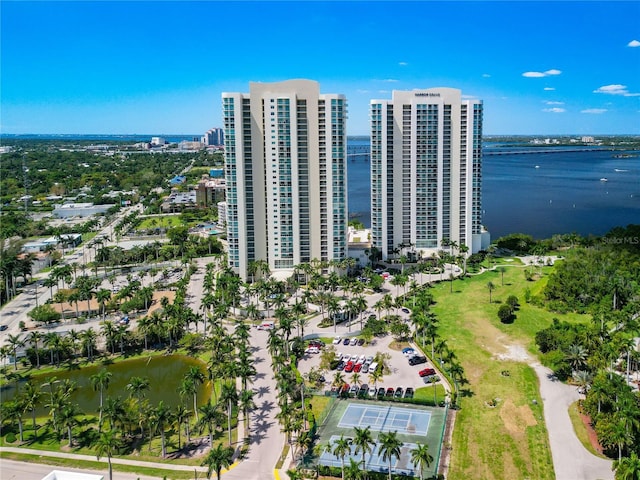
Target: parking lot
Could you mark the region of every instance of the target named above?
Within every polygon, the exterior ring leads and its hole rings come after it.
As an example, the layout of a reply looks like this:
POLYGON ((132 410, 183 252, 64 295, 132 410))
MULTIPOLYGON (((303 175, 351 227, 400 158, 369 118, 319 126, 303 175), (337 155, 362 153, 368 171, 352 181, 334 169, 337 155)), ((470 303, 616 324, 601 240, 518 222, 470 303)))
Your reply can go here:
MULTIPOLYGON (((357 374, 358 384, 365 384, 369 387, 373 386, 368 372, 365 374, 362 367, 379 353, 384 353, 389 355, 387 362, 390 372, 382 376, 375 386, 386 390, 390 388, 394 388, 394 395, 397 387, 402 387, 403 393, 408 386, 415 390, 425 386, 424 378, 420 376, 419 372, 434 367, 429 361, 409 366, 408 356, 401 351, 388 348, 393 339, 391 335, 383 337, 376 338, 369 344, 358 345, 351 342, 347 345, 343 344, 343 338, 338 344, 329 344, 323 348, 335 348, 336 357, 345 358, 348 354, 350 358, 357 357, 353 362, 354 369, 348 372, 346 367, 340 371, 344 382, 352 386, 354 375, 357 374), (359 371, 355 371, 357 362, 361 365, 359 371)), ((298 367, 303 375, 308 373, 313 368, 319 369, 321 353, 314 353, 316 349, 311 347, 301 360, 298 367)), ((325 378, 324 389, 327 390, 331 389, 333 380, 337 370, 322 371, 325 378)), ((349 337, 350 340, 357 337, 349 337)))

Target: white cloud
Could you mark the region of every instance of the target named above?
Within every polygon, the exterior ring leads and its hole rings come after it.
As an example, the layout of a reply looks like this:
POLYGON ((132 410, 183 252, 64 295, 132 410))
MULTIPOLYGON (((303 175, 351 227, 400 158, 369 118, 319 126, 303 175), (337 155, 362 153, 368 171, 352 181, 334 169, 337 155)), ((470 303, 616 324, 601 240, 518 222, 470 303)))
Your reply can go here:
POLYGON ((370 91, 365 89, 358 89, 355 91, 359 94, 366 94, 370 93, 370 91))
POLYGON ((407 62, 402 61, 398 63, 400 66, 407 66, 408 64, 407 62))
POLYGON ((394 83, 399 81, 396 79, 384 79, 381 81, 389 83, 394 83))
POLYGON ((555 91, 555 88, 553 87, 544 87, 544 90, 547 91, 555 91))
POLYGON ((489 78, 492 76, 489 74, 485 73, 481 75, 483 76, 481 77, 485 78, 489 78))
POLYGON ((631 97, 640 96, 640 93, 632 93, 628 91, 627 86, 619 84, 612 84, 610 85, 602 86, 592 92, 595 93, 600 93, 614 95, 621 95, 627 97, 631 97))
POLYGON ((564 102, 554 101, 546 101, 545 104, 548 105, 564 105, 564 102))
POLYGON ((566 111, 564 108, 552 107, 554 108, 547 108, 543 109, 544 112, 555 113, 562 113, 566 111))
POLYGON ((543 73, 541 72, 537 72, 531 71, 529 72, 525 72, 521 75, 528 78, 539 78, 547 76, 543 73))
POLYGON ((582 109, 580 113, 591 114, 601 114, 607 112, 607 109, 597 108, 593 108, 591 109, 587 109, 583 110, 582 109))
POLYGON ((560 75, 562 73, 560 70, 556 69, 551 69, 543 72, 533 71, 532 71, 525 72, 521 75, 528 78, 540 78, 550 76, 560 75))
POLYGON ((635 40, 630 41, 627 45, 629 47, 640 47, 640 41, 633 39, 635 40))

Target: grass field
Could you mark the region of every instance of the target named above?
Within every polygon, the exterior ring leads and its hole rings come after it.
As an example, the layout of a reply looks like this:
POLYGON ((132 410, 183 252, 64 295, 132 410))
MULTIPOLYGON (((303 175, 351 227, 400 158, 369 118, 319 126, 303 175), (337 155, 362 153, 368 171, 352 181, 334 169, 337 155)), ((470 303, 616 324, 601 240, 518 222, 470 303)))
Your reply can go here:
POLYGON ((501 261, 505 268, 503 285, 501 272, 493 271, 455 282, 451 294, 449 282, 443 282, 432 289, 436 303, 433 308, 440 321, 440 333, 454 351, 465 370, 465 374, 470 383, 470 394, 461 398, 452 444, 452 461, 448 478, 455 480, 473 478, 509 479, 518 478, 552 479, 554 474, 537 378, 529 363, 536 361, 535 333, 551 324, 553 317, 569 321, 586 321, 586 316, 553 314, 523 301, 527 287, 534 296, 541 291, 553 267, 544 267, 540 278, 532 282, 525 281, 522 262, 511 262, 501 261), (510 295, 517 295, 521 304, 513 324, 502 324, 497 317, 498 306, 510 295), (489 303, 488 282, 493 282, 492 303, 489 303))
POLYGON ((143 219, 141 223, 137 228, 138 230, 142 230, 158 228, 169 228, 177 226, 182 225, 182 221, 179 215, 166 215, 162 216, 154 216, 148 217, 143 219))

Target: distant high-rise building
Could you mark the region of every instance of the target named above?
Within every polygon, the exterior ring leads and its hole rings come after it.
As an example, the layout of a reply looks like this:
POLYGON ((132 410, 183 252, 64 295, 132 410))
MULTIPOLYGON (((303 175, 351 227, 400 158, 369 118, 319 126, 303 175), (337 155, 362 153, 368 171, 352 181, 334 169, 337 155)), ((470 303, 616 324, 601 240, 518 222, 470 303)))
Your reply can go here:
POLYGON ((222 128, 212 128, 205 133, 201 140, 202 143, 207 146, 218 146, 224 144, 224 134, 222 128))
POLYGON ((425 90, 393 91, 391 100, 371 100, 371 214, 372 246, 377 248, 384 258, 413 250, 429 255, 441 249, 449 242, 466 246, 471 254, 489 246, 489 235, 482 228, 482 124, 483 106, 480 100, 462 100, 460 90, 448 88, 434 88, 425 90))
POLYGON ((250 83, 250 93, 222 93, 225 147, 225 173, 227 184, 227 233, 229 266, 243 278, 248 278, 251 262, 266 261, 272 272, 291 270, 297 265, 317 259, 322 261, 341 260, 347 257, 346 129, 347 107, 345 96, 336 94, 320 94, 318 82, 306 80, 291 80, 277 83, 250 83))

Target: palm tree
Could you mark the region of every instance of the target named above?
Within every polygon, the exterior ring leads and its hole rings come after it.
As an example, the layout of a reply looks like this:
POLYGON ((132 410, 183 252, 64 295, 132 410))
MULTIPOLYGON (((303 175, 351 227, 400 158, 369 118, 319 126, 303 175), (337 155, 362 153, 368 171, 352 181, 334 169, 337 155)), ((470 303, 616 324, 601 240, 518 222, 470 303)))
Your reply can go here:
POLYGON ((182 425, 186 423, 186 429, 188 437, 187 442, 189 441, 189 418, 191 413, 184 405, 180 404, 175 408, 173 415, 175 420, 177 424, 178 436, 178 449, 181 449, 181 429, 182 425))
POLYGON ((161 438, 161 452, 162 458, 166 458, 166 448, 165 429, 168 424, 172 423, 173 416, 169 407, 165 405, 162 399, 158 404, 156 408, 152 412, 152 416, 156 429, 159 430, 161 438))
POLYGON ((216 448, 212 448, 209 452, 201 465, 208 467, 207 474, 207 478, 211 479, 211 475, 215 470, 217 479, 220 480, 221 472, 223 468, 227 468, 230 466, 233 459, 233 448, 229 447, 223 447, 222 444, 218 444, 216 448))
POLYGON ((240 407, 243 412, 243 414, 246 426, 246 431, 248 432, 250 428, 250 417, 249 412, 253 409, 257 407, 253 399, 254 395, 254 391, 252 390, 245 389, 241 391, 239 398, 240 407))
POLYGON ((25 343, 18 335, 12 335, 10 334, 5 341, 8 345, 9 349, 12 354, 14 366, 14 371, 17 370, 17 359, 16 357, 18 348, 24 347, 25 343))
POLYGON ((94 391, 99 390, 100 394, 99 399, 99 410, 100 408, 99 417, 99 431, 101 431, 103 415, 103 411, 104 391, 108 389, 112 373, 105 368, 103 368, 97 373, 91 376, 90 377, 90 382, 94 391))
POLYGON ((60 425, 67 428, 68 442, 68 446, 71 447, 73 440, 72 434, 72 430, 74 426, 78 425, 79 421, 76 417, 81 414, 81 413, 77 405, 72 403, 67 403, 61 410, 59 416, 60 425))
POLYGON ((351 454, 351 446, 348 439, 341 435, 339 439, 335 441, 333 445, 329 445, 331 454, 341 459, 342 480, 346 479, 345 478, 345 466, 344 461, 346 456, 351 454))
POLYGON ((380 445, 380 451, 383 461, 388 461, 388 478, 391 480, 392 471, 391 464, 393 458, 400 459, 402 443, 397 437, 397 431, 393 431, 386 433, 381 433, 378 438, 380 445))
POLYGON ((213 433, 217 427, 218 423, 219 423, 220 415, 216 407, 211 403, 209 402, 201 406, 199 410, 201 415, 199 420, 196 425, 201 429, 206 426, 208 430, 209 436, 209 444, 213 446, 213 433))
POLYGON ((38 345, 39 347, 39 343, 43 338, 43 334, 38 331, 32 331, 28 336, 28 341, 31 345, 34 350, 36 357, 37 363, 36 368, 40 368, 39 350, 38 345))
POLYGON ((585 367, 588 356, 586 348, 579 344, 573 344, 568 347, 568 350, 565 358, 569 363, 574 371, 579 371, 584 365, 585 367))
POLYGON ((613 461, 613 469, 615 472, 615 480, 640 480, 640 458, 636 453, 632 451, 629 457, 625 457, 619 460, 613 461))
POLYGON ((490 280, 486 285, 489 292, 489 303, 492 303, 492 292, 495 288, 495 286, 490 280))
POLYGON ((362 466, 364 473, 364 478, 366 478, 366 464, 365 455, 372 452, 372 448, 375 444, 370 429, 370 425, 365 428, 354 427, 355 435, 353 442, 355 446, 355 454, 361 452, 362 456, 362 466))
POLYGON ((424 478, 424 469, 430 467, 434 459, 432 455, 430 454, 428 444, 417 444, 415 448, 411 450, 411 459, 414 464, 419 468, 420 474, 420 479, 423 480, 424 478))
POLYGON ((194 388, 192 389, 193 401, 193 408, 196 415, 196 421, 198 421, 197 400, 198 386, 204 383, 206 376, 198 366, 191 366, 185 375, 184 379, 192 384, 194 388))
POLYGON ((32 382, 28 382, 25 387, 21 395, 25 403, 25 408, 31 411, 32 419, 33 430, 35 433, 37 429, 36 420, 36 409, 39 404, 42 393, 32 382))
POLYGON ((111 460, 112 456, 118 452, 121 447, 121 443, 112 429, 111 431, 102 432, 95 446, 96 456, 99 461, 102 456, 106 456, 108 460, 109 480, 113 480, 112 475, 112 465, 111 460))
POLYGON ((235 385, 231 384, 223 384, 220 396, 220 402, 226 402, 227 406, 227 413, 228 435, 228 439, 229 445, 230 447, 232 442, 231 435, 231 419, 233 410, 233 406, 237 405, 238 397, 235 385))

